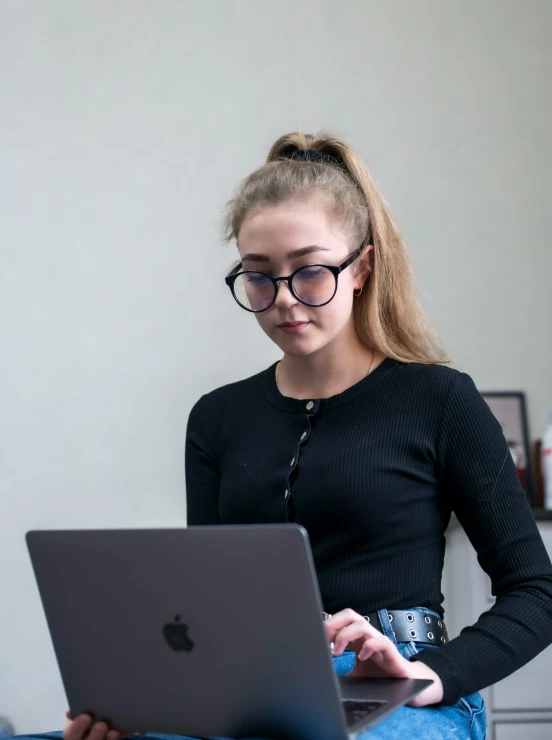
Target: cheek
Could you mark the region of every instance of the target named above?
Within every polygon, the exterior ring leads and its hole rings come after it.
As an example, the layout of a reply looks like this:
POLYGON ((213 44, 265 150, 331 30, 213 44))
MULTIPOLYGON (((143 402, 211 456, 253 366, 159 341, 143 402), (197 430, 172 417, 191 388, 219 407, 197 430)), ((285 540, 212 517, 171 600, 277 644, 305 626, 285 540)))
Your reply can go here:
POLYGON ((276 330, 275 324, 276 320, 272 315, 271 308, 267 311, 253 314, 254 317, 260 327, 265 333, 270 335, 272 332, 276 330))
POLYGON ((323 323, 329 328, 331 326, 340 327, 346 324, 351 315, 353 302, 352 290, 348 288, 344 290, 338 290, 335 296, 331 302, 320 310, 323 317, 323 323))
POLYGON ((352 309, 351 300, 345 295, 336 294, 333 300, 328 304, 317 309, 315 308, 309 310, 305 317, 313 322, 311 337, 326 337, 328 340, 338 335, 347 324, 352 313, 352 309))

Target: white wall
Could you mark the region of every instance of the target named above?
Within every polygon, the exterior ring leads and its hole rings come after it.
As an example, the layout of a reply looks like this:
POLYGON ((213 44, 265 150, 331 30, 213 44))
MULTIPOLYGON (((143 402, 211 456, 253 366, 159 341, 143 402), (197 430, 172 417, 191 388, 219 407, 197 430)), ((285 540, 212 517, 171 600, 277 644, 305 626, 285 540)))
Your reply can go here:
POLYGON ((386 0, 221 1, 3 0, 0 4, 0 432, 0 711, 10 714, 21 732, 59 728, 65 702, 22 536, 27 529, 42 527, 122 526, 184 523, 183 440, 188 409, 201 392, 260 370, 278 356, 248 316, 233 305, 222 279, 234 253, 217 242, 219 212, 240 177, 262 161, 272 140, 288 129, 328 127, 353 139, 365 156, 408 239, 427 308, 456 361, 486 389, 525 388, 535 436, 544 428, 546 407, 552 404, 552 259, 550 209, 552 109, 550 95, 552 4, 545 0, 464 0, 386 0))

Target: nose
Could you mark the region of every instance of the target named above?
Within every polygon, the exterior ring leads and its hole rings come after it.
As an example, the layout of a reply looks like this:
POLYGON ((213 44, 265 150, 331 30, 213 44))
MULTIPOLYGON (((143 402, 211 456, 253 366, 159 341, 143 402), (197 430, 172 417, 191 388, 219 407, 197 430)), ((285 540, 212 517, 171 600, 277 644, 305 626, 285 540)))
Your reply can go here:
POLYGON ((285 309, 297 304, 298 302, 296 298, 291 291, 287 282, 282 280, 278 284, 279 286, 276 298, 274 304, 277 307, 285 309))

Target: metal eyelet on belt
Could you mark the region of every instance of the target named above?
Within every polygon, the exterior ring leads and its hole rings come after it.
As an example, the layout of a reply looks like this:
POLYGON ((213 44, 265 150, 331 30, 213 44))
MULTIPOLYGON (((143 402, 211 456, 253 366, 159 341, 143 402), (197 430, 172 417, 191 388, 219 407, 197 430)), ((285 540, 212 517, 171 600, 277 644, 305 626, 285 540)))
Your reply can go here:
POLYGON ((438 624, 438 625, 441 629, 442 626, 442 623, 439 619, 438 624))
POLYGON ((364 618, 369 624, 370 622, 371 621, 369 616, 364 616, 364 618))
POLYGON ((414 621, 414 615, 411 613, 407 613, 406 615, 406 619, 409 623, 413 623, 414 621))
POLYGON ((393 616, 392 614, 388 614, 388 619, 390 623, 393 622, 393 616))
POLYGON ((431 621, 429 617, 427 616, 426 615, 424 619, 426 623, 427 624, 431 624, 431 621))
POLYGON ((415 630, 414 629, 410 629, 408 633, 411 638, 413 640, 417 638, 417 634, 415 630))
POLYGON ((446 640, 444 636, 441 636, 441 642, 444 643, 446 642, 446 640))
POLYGON ((432 632, 429 632, 428 631, 427 636, 430 640, 433 640, 434 638, 434 636, 432 632))

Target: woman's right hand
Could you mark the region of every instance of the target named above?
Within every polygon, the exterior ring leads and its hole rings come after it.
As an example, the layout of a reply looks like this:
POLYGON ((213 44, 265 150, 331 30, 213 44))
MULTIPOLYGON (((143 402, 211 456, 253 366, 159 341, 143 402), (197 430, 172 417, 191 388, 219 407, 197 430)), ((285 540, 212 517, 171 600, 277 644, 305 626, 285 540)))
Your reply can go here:
POLYGON ((66 711, 66 716, 67 720, 63 732, 63 740, 84 740, 85 736, 87 740, 121 740, 122 733, 112 729, 104 722, 99 722, 93 723, 91 715, 83 714, 73 719, 70 711, 66 711))

